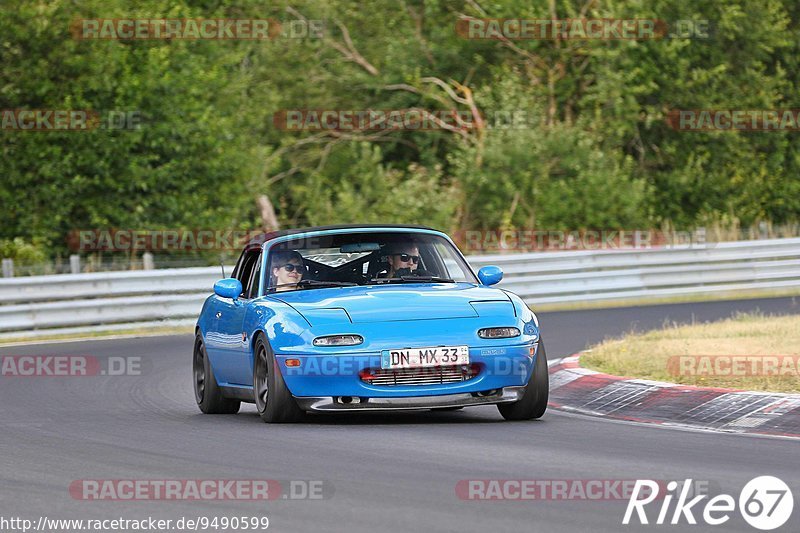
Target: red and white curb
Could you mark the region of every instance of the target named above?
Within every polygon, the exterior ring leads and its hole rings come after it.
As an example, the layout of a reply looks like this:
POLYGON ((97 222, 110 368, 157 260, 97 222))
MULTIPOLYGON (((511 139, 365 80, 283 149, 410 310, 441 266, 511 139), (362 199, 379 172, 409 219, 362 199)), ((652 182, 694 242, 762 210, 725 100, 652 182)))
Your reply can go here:
POLYGON ((607 418, 663 425, 737 433, 771 435, 800 438, 800 394, 788 394, 742 391, 728 389, 696 387, 647 380, 618 377, 580 367, 579 354, 565 358, 550 365, 550 405, 558 409, 607 418))

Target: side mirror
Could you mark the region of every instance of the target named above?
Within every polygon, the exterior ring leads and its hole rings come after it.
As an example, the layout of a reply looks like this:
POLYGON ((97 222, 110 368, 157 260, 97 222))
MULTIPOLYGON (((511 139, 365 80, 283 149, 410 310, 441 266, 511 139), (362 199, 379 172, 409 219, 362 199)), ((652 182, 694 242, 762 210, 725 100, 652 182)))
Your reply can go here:
POLYGON ((481 268, 478 272, 478 277, 482 284, 489 286, 499 283, 503 278, 503 271, 499 266, 488 265, 481 268))
POLYGON ((217 281, 214 285, 214 293, 218 296, 225 298, 237 299, 241 294, 243 289, 240 281, 235 278, 227 278, 217 281))

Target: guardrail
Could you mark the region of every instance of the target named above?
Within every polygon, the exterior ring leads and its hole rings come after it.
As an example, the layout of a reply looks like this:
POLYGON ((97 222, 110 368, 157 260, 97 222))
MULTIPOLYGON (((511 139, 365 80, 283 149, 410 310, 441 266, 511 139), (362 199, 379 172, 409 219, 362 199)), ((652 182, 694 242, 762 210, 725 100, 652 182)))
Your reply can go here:
MULTIPOLYGON (((696 245, 661 249, 547 252, 467 257, 474 269, 494 263, 504 270, 505 277, 499 286, 518 294, 531 304, 629 299, 664 296, 705 294, 724 291, 800 287, 800 238, 793 238, 696 245)), ((193 321, 220 274, 220 267, 193 268, 59 275, 0 279, 0 332, 49 332, 54 328, 108 329, 117 327, 146 326, 166 320, 193 321)))
POLYGON ((470 263, 475 267, 496 263, 503 268, 505 276, 501 286, 518 294, 532 304, 546 303, 608 300, 679 295, 690 295, 742 290, 800 287, 800 238, 729 242, 656 249, 553 252, 515 255, 482 256, 470 258, 470 263))

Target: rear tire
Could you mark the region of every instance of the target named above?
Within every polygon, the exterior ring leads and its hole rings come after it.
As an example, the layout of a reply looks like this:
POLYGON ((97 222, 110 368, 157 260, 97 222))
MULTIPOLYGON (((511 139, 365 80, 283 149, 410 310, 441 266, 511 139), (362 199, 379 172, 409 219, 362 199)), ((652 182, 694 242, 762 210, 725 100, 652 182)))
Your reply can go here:
POLYGON ((267 423, 293 423, 301 420, 304 414, 287 388, 269 343, 265 341, 263 337, 259 335, 255 345, 254 358, 253 387, 255 403, 259 414, 262 420, 267 423))
POLYGON ((527 420, 541 418, 546 410, 549 397, 549 379, 547 362, 544 343, 540 340, 533 371, 527 384, 522 398, 515 402, 496 405, 501 415, 507 420, 527 420))
POLYGON ((201 411, 205 414, 234 414, 239 411, 241 402, 237 400, 226 398, 221 393, 210 365, 203 341, 202 334, 198 332, 195 337, 193 356, 193 370, 195 399, 201 411))

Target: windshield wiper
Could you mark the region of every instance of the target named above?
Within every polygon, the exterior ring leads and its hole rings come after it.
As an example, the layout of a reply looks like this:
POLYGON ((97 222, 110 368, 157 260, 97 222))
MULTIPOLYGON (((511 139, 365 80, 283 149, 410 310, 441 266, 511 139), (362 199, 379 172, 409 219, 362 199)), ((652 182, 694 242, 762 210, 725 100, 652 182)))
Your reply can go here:
POLYGON ((385 283, 410 283, 425 282, 448 283, 454 283, 456 282, 452 279, 441 277, 424 275, 420 276, 412 275, 403 275, 393 278, 374 278, 369 282, 378 284, 385 283))
POLYGON ((291 287, 295 288, 308 287, 344 287, 357 286, 358 284, 354 282, 332 281, 324 281, 305 279, 307 280, 302 280, 297 283, 289 283, 276 285, 269 288, 267 292, 272 293, 276 292, 276 289, 280 287, 291 287))
POLYGON ((331 280, 332 281, 316 280, 306 279, 298 282, 297 285, 301 287, 314 287, 331 286, 344 287, 357 286, 358 284, 354 282, 335 281, 331 280))

